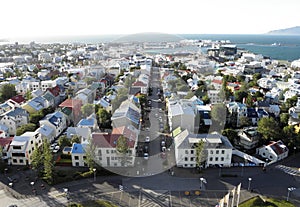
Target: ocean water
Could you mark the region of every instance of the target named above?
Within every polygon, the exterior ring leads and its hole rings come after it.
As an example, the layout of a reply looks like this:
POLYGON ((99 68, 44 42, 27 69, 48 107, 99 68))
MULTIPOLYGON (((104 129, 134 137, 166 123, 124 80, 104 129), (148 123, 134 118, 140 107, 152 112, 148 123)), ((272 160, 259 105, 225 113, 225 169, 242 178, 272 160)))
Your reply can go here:
POLYGON ((300 36, 288 35, 282 36, 284 35, 225 35, 217 34, 219 35, 213 34, 184 34, 180 35, 186 39, 199 39, 222 40, 230 40, 232 44, 236 44, 239 48, 243 49, 272 58, 272 59, 292 61, 295 60, 300 59, 300 36))
MULTIPOLYGON (((295 60, 300 59, 300 36, 267 35, 263 34, 259 35, 239 35, 217 34, 177 34, 172 36, 179 37, 183 39, 206 40, 230 40, 231 44, 236 44, 239 48, 247 50, 251 52, 264 55, 273 59, 291 61, 295 60)), ((85 36, 72 36, 68 37, 66 36, 46 38, 40 37, 41 38, 32 39, 14 40, 9 42, 19 41, 24 43, 28 43, 32 41, 35 41, 39 43, 72 43, 76 42, 81 43, 88 43, 92 44, 117 41, 123 35, 87 35, 85 36)), ((197 51, 197 48, 188 48, 193 51, 197 51)), ((166 50, 165 52, 172 52, 171 48, 166 50)), ((155 42, 160 41, 155 35, 155 42)), ((147 38, 149 39, 149 33, 147 38)), ((153 53, 156 51, 152 51, 153 53)))

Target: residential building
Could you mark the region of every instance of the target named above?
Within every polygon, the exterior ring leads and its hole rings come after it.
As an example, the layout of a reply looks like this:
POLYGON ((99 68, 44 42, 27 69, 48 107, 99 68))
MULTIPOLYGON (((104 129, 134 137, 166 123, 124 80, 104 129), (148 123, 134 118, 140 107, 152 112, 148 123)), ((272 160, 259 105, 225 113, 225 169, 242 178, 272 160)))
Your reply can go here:
POLYGON ((58 137, 67 127, 67 122, 66 117, 63 112, 58 111, 51 114, 46 115, 41 121, 40 119, 40 126, 45 125, 52 128, 54 131, 55 137, 58 137))
POLYGON ((33 152, 35 148, 36 143, 38 148, 42 145, 42 141, 40 133, 36 132, 25 132, 25 133, 19 136, 15 136, 12 141, 9 148, 8 155, 10 157, 9 164, 16 165, 30 165, 31 163, 31 157, 33 152))
POLYGON ((8 129, 8 133, 9 135, 14 136, 16 133, 17 128, 23 125, 28 123, 29 119, 29 117, 28 112, 21 108, 16 108, 13 110, 11 110, 5 113, 0 116, 0 124, 5 125, 8 129))
POLYGON ((239 145, 245 149, 248 150, 254 149, 258 144, 260 137, 257 131, 257 127, 248 127, 250 128, 245 128, 242 130, 238 132, 239 140, 238 146, 239 145))
POLYGON ((87 167, 87 163, 85 162, 86 156, 85 148, 85 144, 73 143, 71 152, 72 164, 73 167, 87 167))
POLYGON ((238 102, 231 102, 227 104, 227 106, 229 114, 229 123, 238 127, 240 126, 240 123, 241 117, 246 117, 247 115, 247 109, 246 105, 238 102))
POLYGON ((256 149, 256 153, 264 158, 270 162, 272 162, 272 163, 283 159, 287 157, 289 152, 289 150, 284 143, 280 140, 276 142, 274 141, 272 141, 269 145, 260 147, 256 149))
POLYGON ((230 166, 231 164, 232 151, 233 147, 227 138, 227 137, 221 135, 217 133, 209 134, 193 134, 187 131, 189 130, 184 130, 175 137, 174 136, 175 153, 176 165, 179 167, 188 168, 192 168, 196 167, 196 155, 197 153, 196 146, 200 141, 204 141, 204 146, 202 154, 202 164, 204 168, 209 167, 217 165, 222 166, 230 166))

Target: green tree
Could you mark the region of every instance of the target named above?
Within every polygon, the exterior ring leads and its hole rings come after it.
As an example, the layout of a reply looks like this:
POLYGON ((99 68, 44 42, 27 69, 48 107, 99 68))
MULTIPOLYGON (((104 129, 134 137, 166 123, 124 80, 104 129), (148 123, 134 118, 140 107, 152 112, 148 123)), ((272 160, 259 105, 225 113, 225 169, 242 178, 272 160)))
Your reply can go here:
POLYGON ((44 113, 43 115, 40 111, 29 115, 29 121, 34 124, 37 125, 38 125, 40 120, 44 117, 44 113))
POLYGON ((204 148, 205 144, 203 140, 200 140, 196 145, 196 167, 197 165, 198 169, 205 160, 204 148))
POLYGON ((189 99, 191 98, 196 94, 192 91, 188 91, 187 95, 183 98, 185 99, 189 99))
POLYGON ((67 136, 63 135, 59 137, 58 142, 59 146, 62 148, 66 146, 71 146, 71 142, 70 139, 67 138, 67 136))
POLYGON ((239 138, 238 139, 238 135, 237 131, 233 130, 235 129, 228 128, 226 129, 225 129, 222 131, 222 135, 227 137, 229 141, 233 144, 237 143, 237 142, 239 138))
POLYGON ((182 85, 178 87, 177 90, 179 91, 188 92, 190 90, 189 86, 185 85, 182 85))
POLYGON ((296 105, 298 98, 297 96, 293 96, 293 97, 287 99, 286 102, 288 108, 290 108, 296 106, 296 105))
POLYGON ((111 126, 111 115, 106 109, 102 108, 100 108, 97 113, 98 118, 99 122, 100 128, 107 128, 111 126))
POLYGON ((116 144, 116 148, 117 152, 122 153, 120 154, 125 154, 127 153, 129 148, 128 144, 127 139, 125 136, 121 135, 118 139, 116 144))
POLYGON ((16 133, 17 136, 19 136, 28 131, 35 131, 36 129, 36 125, 33 123, 29 123, 24 125, 23 125, 17 128, 16 133))
POLYGON ((11 84, 5 84, 1 86, 0 89, 0 99, 1 97, 2 101, 5 101, 15 96, 16 94, 17 96, 16 88, 15 90, 15 85, 11 84))
POLYGON ((44 139, 43 146, 43 154, 44 160, 43 158, 44 164, 44 178, 50 185, 53 181, 53 171, 54 169, 53 156, 50 150, 50 144, 47 139, 44 139))
POLYGON ((227 113, 227 109, 225 105, 223 104, 214 104, 211 110, 211 115, 213 123, 212 127, 210 128, 213 129, 215 131, 221 131, 224 127, 226 121, 227 113))
POLYGON ((35 144, 33 152, 32 150, 31 162, 32 168, 38 172, 39 174, 41 169, 41 168, 43 164, 43 158, 41 150, 38 146, 36 142, 35 144))
POLYGON ((27 101, 33 98, 32 93, 31 95, 31 91, 27 91, 25 94, 25 98, 27 101))
POLYGON ((288 113, 283 113, 281 114, 280 115, 280 126, 283 127, 288 125, 289 115, 288 113))
POLYGON ((84 117, 88 117, 89 116, 93 113, 95 112, 95 108, 94 104, 86 103, 88 104, 86 104, 81 107, 81 111, 84 117))
POLYGON ((239 121, 240 127, 245 127, 250 125, 252 123, 250 122, 248 117, 243 116, 241 117, 240 117, 239 121))
POLYGON ((91 172, 95 166, 95 161, 94 159, 96 154, 95 151, 96 148, 94 143, 93 142, 92 138, 89 138, 88 141, 88 143, 85 148, 86 157, 85 161, 91 172))
POLYGON ((127 98, 128 100, 128 89, 126 88, 120 88, 118 91, 116 98, 112 100, 111 105, 112 103, 112 113, 117 109, 118 109, 122 102, 126 100, 127 98))
POLYGON ((269 117, 263 117, 263 118, 259 120, 258 125, 257 131, 260 133, 265 140, 277 140, 279 137, 280 139, 281 130, 277 123, 274 119, 275 118, 269 117))
POLYGON ((235 101, 239 102, 243 102, 243 99, 247 97, 248 95, 248 93, 246 91, 242 90, 238 90, 234 92, 234 95, 235 101))
POLYGON ((210 99, 208 95, 207 94, 202 97, 202 102, 203 100, 204 104, 209 104, 210 103, 210 99))
POLYGON ((81 143, 80 139, 81 140, 80 138, 81 137, 77 135, 73 135, 71 139, 71 144, 76 143, 81 143))

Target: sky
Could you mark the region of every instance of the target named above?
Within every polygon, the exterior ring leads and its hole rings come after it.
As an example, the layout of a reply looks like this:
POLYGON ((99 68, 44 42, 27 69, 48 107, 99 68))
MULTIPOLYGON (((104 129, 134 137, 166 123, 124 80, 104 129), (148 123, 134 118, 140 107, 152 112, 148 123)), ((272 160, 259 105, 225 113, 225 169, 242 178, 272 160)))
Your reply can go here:
POLYGON ((259 34, 266 33, 271 30, 300 26, 300 0, 183 0, 80 0, 6 0, 1 2, 1 6, 0 17, 1 21, 0 28, 0 38, 55 36, 86 35, 127 34, 132 34, 146 32, 156 32, 172 34, 259 34))

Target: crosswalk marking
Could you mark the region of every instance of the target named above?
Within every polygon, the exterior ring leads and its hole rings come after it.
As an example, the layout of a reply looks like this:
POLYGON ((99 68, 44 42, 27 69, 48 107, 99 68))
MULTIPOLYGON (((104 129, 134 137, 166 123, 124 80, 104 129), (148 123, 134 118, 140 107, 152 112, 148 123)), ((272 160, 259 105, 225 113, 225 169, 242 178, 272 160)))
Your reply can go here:
POLYGON ((291 175, 296 176, 300 176, 300 170, 299 172, 298 168, 289 167, 284 165, 278 165, 274 167, 276 168, 283 171, 284 172, 291 175))

